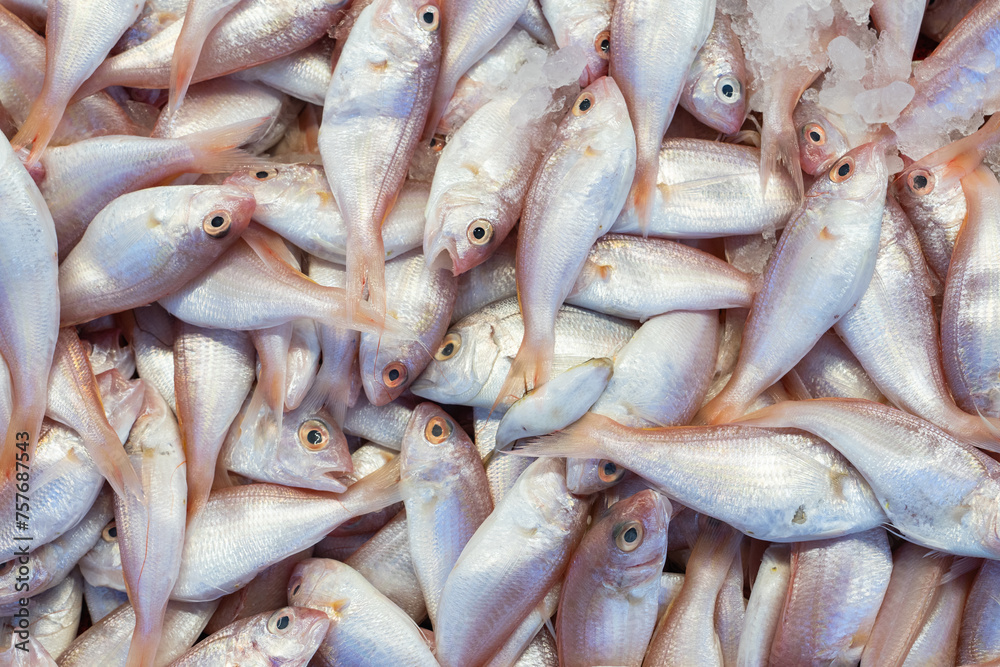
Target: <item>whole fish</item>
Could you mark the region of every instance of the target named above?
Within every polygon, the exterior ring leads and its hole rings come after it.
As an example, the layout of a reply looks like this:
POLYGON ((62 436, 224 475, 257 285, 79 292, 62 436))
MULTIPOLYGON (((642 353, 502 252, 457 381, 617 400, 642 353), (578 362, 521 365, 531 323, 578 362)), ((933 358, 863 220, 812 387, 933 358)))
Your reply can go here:
POLYGON ((608 62, 610 55, 610 24, 614 2, 610 0, 588 0, 584 2, 570 2, 566 0, 540 0, 541 9, 552 30, 556 45, 560 48, 574 46, 587 54, 586 67, 579 80, 580 86, 584 88, 608 73, 608 62))
POLYGON ((626 216, 634 218, 643 234, 650 228, 659 167, 661 142, 680 99, 689 70, 711 31, 716 11, 716 0, 625 0, 615 2, 610 28, 610 75, 620 86, 635 128, 636 157, 635 174, 626 208, 626 216))
POLYGON ((969 592, 962 617, 958 646, 958 664, 983 663, 1000 658, 1000 624, 997 619, 998 606, 995 598, 1000 582, 1000 563, 988 560, 983 562, 969 592))
POLYGON ((892 556, 885 530, 877 528, 870 531, 831 540, 796 544, 792 546, 790 579, 787 595, 770 651, 770 664, 807 664, 858 663, 889 583, 892 569, 892 556))
POLYGON ((493 510, 486 473, 474 444, 449 415, 432 403, 423 403, 415 408, 403 440, 400 456, 400 484, 406 511, 410 550, 416 575, 422 589, 431 623, 436 626, 440 598, 449 574, 469 540, 493 510))
POLYGON ((171 667, 206 667, 227 662, 242 664, 273 664, 277 661, 290 667, 304 667, 316 652, 330 625, 330 620, 324 612, 304 607, 292 606, 261 614, 238 621, 218 631, 196 645, 171 663, 171 667))
POLYGON ((746 96, 748 76, 745 66, 743 51, 738 38, 732 29, 729 16, 717 10, 711 30, 691 65, 678 103, 704 124, 725 134, 734 134, 739 131, 746 116, 746 96))
POLYGON ((171 64, 169 95, 167 113, 174 114, 183 102, 205 42, 210 33, 234 6, 238 4, 240 0, 189 0, 187 9, 181 21, 182 25, 175 44, 171 64))
POLYGON ((443 14, 436 5, 410 0, 377 0, 363 10, 349 35, 335 67, 324 105, 324 113, 318 140, 324 163, 332 168, 325 173, 347 228, 348 316, 354 319, 363 302, 363 287, 367 287, 369 304, 378 316, 386 312, 386 287, 384 271, 384 246, 380 227, 397 197, 427 116, 438 74, 440 56, 439 27, 443 14))
MULTIPOLYGON (((992 252, 1000 247, 1000 220, 996 208, 1000 200, 1000 183, 989 167, 981 166, 961 180, 968 204, 968 212, 957 239, 945 286, 944 302, 941 317, 941 348, 945 373, 955 400, 964 410, 995 418, 1000 416, 1000 380, 997 373, 997 355, 1000 351, 991 333, 997 319, 994 291, 1000 277, 991 258, 992 252)), ((992 449, 998 448, 994 438, 992 449)))
POLYGON ((833 324, 856 304, 867 288, 874 270, 885 200, 886 168, 877 144, 867 144, 852 151, 835 163, 827 178, 819 178, 809 191, 809 195, 783 233, 763 275, 761 288, 755 297, 746 325, 736 367, 725 389, 703 408, 702 415, 711 423, 729 422, 743 414, 751 401, 795 365, 833 324), (787 324, 785 319, 794 320, 794 325, 787 324))
POLYGON ((588 414, 571 427, 518 449, 529 456, 567 456, 606 459, 643 477, 667 496, 699 512, 713 516, 758 539, 783 542, 828 538, 867 530, 883 523, 886 518, 869 486, 841 455, 821 440, 781 429, 756 433, 745 425, 650 429, 628 428, 600 415, 588 414))
POLYGON ((118 197, 102 210, 89 225, 80 240, 59 267, 61 318, 64 326, 74 325, 106 315, 149 304, 179 288, 200 273, 237 240, 250 221, 254 206, 254 197, 234 187, 189 185, 145 189, 118 197))
POLYGON ((771 544, 764 551, 756 578, 752 584, 750 597, 745 611, 745 624, 738 648, 736 664, 739 667, 754 667, 767 664, 771 649, 773 638, 777 628, 789 585, 790 571, 790 545, 771 544))
POLYGON ((909 540, 927 547, 954 554, 989 558, 1000 552, 1000 540, 987 528, 996 518, 995 500, 1000 492, 1000 466, 991 458, 926 421, 897 409, 869 401, 844 399, 815 399, 808 401, 787 401, 767 407, 743 418, 741 422, 760 426, 803 429, 818 435, 838 449, 865 478, 894 526, 909 540))
POLYGON ((45 410, 48 379, 58 336, 59 318, 58 270, 55 226, 41 193, 6 140, 0 140, 0 169, 3 185, 0 189, 0 204, 7 213, 4 218, 3 231, 9 240, 0 251, 0 282, 5 296, 0 302, 0 352, 10 373, 14 409, 6 433, 0 461, 4 480, 14 480, 16 462, 29 466, 36 447, 45 410))
MULTIPOLYGON (((418 396, 441 404, 468 405, 491 408, 501 393, 501 386, 508 375, 512 360, 523 337, 524 327, 516 299, 510 298, 489 305, 453 326, 442 340, 434 359, 411 387, 411 391, 418 396)), ((565 305, 558 312, 555 322, 555 349, 554 366, 560 370, 594 358, 613 357, 637 329, 632 323, 565 305)))
POLYGON ((45 26, 46 68, 43 87, 32 105, 31 111, 11 143, 18 148, 31 144, 32 148, 27 161, 29 165, 36 163, 52 138, 68 105, 79 87, 98 67, 122 34, 138 17, 143 4, 137 0, 102 0, 87 2, 76 0, 48 0, 45 26), (80 35, 87 35, 82 41, 80 35))
POLYGON ((480 526, 463 551, 447 580, 441 596, 435 635, 437 660, 445 667, 483 663, 492 656, 529 611, 537 605, 556 581, 560 580, 572 554, 585 531, 590 502, 569 493, 565 485, 565 466, 560 460, 538 460, 526 469, 515 486, 480 526))
MULTIPOLYGON (((760 150, 754 147, 688 138, 667 138, 661 145, 647 233, 651 236, 674 238, 707 238, 732 235, 770 233, 784 226, 799 205, 793 181, 783 172, 774 173, 765 192, 760 183, 760 150)), ((613 231, 638 235, 642 230, 634 216, 623 213, 614 224, 613 231)))
POLYGON ((656 492, 646 490, 615 504, 587 532, 568 567, 559 603, 556 627, 556 636, 562 661, 568 665, 594 664, 639 665, 656 623, 661 573, 665 562, 667 549, 667 526, 671 504, 656 492))
POLYGON ((288 584, 288 599, 297 609, 306 608, 322 612, 329 617, 329 627, 317 651, 313 664, 334 665, 346 662, 354 664, 397 664, 434 666, 438 664, 419 629, 412 619, 381 593, 359 573, 343 563, 333 560, 309 559, 297 565, 288 584))
POLYGON ((181 566, 181 553, 185 538, 185 525, 187 517, 187 496, 186 465, 181 437, 175 417, 156 389, 146 385, 145 403, 126 444, 126 449, 143 483, 144 499, 140 501, 134 497, 117 497, 115 503, 115 519, 120 534, 118 541, 126 585, 135 614, 136 626, 129 651, 128 667, 152 664, 162 635, 166 606, 181 566))
POLYGON ((605 76, 589 86, 573 103, 572 111, 561 123, 528 191, 519 232, 516 270, 519 302, 524 320, 524 335, 498 400, 504 402, 546 382, 551 375, 555 351, 554 322, 559 310, 585 263, 589 247, 610 228, 622 207, 632 178, 636 157, 633 132, 625 100, 613 79, 605 76))

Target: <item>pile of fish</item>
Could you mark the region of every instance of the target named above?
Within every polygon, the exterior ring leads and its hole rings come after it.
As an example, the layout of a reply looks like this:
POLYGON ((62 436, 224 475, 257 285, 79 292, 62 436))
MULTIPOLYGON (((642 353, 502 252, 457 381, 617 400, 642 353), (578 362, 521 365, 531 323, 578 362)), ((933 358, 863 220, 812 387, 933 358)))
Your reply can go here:
POLYGON ((445 667, 612 666, 1000 665, 1000 181, 1000 0, 76 0, 0 0, 0 295, 0 666, 439 665, 445 667))

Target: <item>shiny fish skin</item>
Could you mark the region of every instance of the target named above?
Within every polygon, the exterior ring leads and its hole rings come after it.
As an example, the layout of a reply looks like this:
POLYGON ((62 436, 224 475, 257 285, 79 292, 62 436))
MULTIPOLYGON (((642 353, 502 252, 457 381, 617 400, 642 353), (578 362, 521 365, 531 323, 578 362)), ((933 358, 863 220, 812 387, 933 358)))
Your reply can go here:
MULTIPOLYGON (((360 333, 349 329, 317 323, 320 338, 321 362, 314 383, 315 391, 325 395, 325 404, 340 428, 346 428, 346 413, 350 405, 358 403, 358 396, 361 392, 360 383, 356 381, 358 351, 360 343, 360 333)), ((346 283, 346 269, 342 266, 308 255, 307 275, 312 279, 322 285, 327 286, 343 287, 346 283)))
POLYGON ((433 3, 427 12, 420 0, 376 0, 361 12, 340 53, 326 97, 318 141, 323 163, 337 169, 325 173, 347 227, 348 312, 352 319, 361 305, 363 285, 368 287, 368 300, 375 313, 382 316, 386 310, 386 287, 384 271, 384 246, 380 227, 400 190, 426 118, 438 72, 441 49, 438 21, 446 21, 447 9, 438 10, 433 3))
MULTIPOLYGON (((647 230, 649 236, 673 238, 700 238, 768 232, 783 227, 799 205, 793 181, 782 171, 773 173, 766 191, 762 189, 759 176, 760 150, 753 147, 709 141, 703 139, 669 138, 662 143, 649 224, 647 230)), ((637 235, 641 230, 636 219, 623 213, 614 224, 612 231, 637 235)))
POLYGON ((173 328, 175 320, 160 306, 153 304, 119 316, 122 320, 125 334, 135 352, 137 370, 141 378, 155 387, 170 407, 176 412, 176 399, 174 381, 173 328))
POLYGON ((778 428, 756 433, 751 427, 740 425, 655 429, 630 429, 602 416, 590 414, 562 432, 539 439, 537 443, 520 449, 530 456, 572 456, 607 459, 640 475, 671 498, 699 512, 709 514, 758 539, 780 542, 827 538, 867 530, 886 521, 872 490, 842 456, 820 439, 778 428), (707 480, 711 480, 711 490, 706 489, 707 480))
POLYGON ((944 302, 941 318, 941 339, 945 373, 956 401, 963 409, 990 417, 1000 417, 1000 384, 997 361, 998 348, 992 334, 998 322, 995 291, 1000 279, 992 258, 1000 246, 1000 220, 996 208, 1000 202, 1000 184, 989 167, 981 166, 961 180, 968 204, 968 212, 958 236, 945 287, 944 302))
MULTIPOLYGON (((516 299, 506 299, 489 305, 453 326, 448 333, 458 335, 460 343, 457 350, 445 360, 434 359, 410 389, 417 396, 443 404, 467 405, 492 408, 499 394, 523 335, 523 324, 516 299)), ((592 358, 613 357, 635 331, 635 325, 626 321, 564 305, 557 315, 555 323, 555 367, 567 368, 592 358)))
POLYGON ((982 565, 973 583, 964 607, 958 644, 958 664, 983 663, 1000 658, 1000 624, 997 619, 997 613, 1000 609, 995 599, 996 592, 1000 586, 1000 562, 986 560, 982 565))
POLYGON ((858 663, 889 583, 892 566, 892 557, 885 529, 877 528, 867 532, 831 540, 795 544, 792 548, 790 584, 770 653, 770 664, 821 665, 858 663))
POLYGON ((635 217, 639 229, 644 232, 650 228, 656 187, 661 142, 678 104, 689 69, 711 30, 716 9, 716 0, 622 0, 615 3, 610 29, 611 37, 609 74, 620 86, 635 128, 636 146, 636 162, 635 175, 625 212, 627 217, 635 217))
POLYGON ((619 234, 607 234, 594 244, 566 302, 570 304, 611 315, 643 321, 650 317, 675 310, 708 310, 733 307, 749 307, 756 289, 756 280, 725 262, 686 245, 661 239, 649 239, 619 234))
POLYGON ((544 14, 539 0, 528 0, 527 4, 524 11, 519 17, 514 27, 524 30, 540 43, 552 48, 556 45, 556 41, 546 16, 544 14))
POLYGON ((830 331, 823 335, 810 352, 795 366, 794 371, 808 395, 800 398, 860 398, 884 403, 888 401, 864 370, 861 364, 836 333, 830 331))
POLYGON ((510 297, 516 296, 515 257, 517 242, 516 235, 509 235, 499 247, 481 264, 460 275, 458 279, 458 291, 452 317, 452 323, 456 323, 493 302, 510 297))
POLYGON ((112 612, 124 604, 128 604, 127 593, 110 588, 93 586, 88 582, 84 581, 84 599, 92 624, 95 625, 112 612))
POLYGON ((950 580, 942 583, 935 595, 935 599, 922 628, 908 651, 903 667, 915 667, 932 664, 955 664, 962 612, 973 578, 974 572, 957 572, 957 562, 949 574, 950 580))
POLYGON ((27 161, 28 165, 35 164, 51 139, 70 100, 86 79, 96 70, 118 39, 139 15, 143 3, 136 0, 48 0, 46 24, 46 69, 43 87, 32 105, 31 111, 11 143, 18 148, 31 144, 32 148, 27 161), (79 39, 85 33, 88 39, 79 39))
POLYGON ((867 288, 874 270, 885 199, 886 169, 877 144, 867 144, 854 150, 835 164, 828 178, 817 179, 800 209, 784 231, 763 275, 761 289, 755 297, 744 332, 737 365, 725 389, 703 408, 702 415, 711 423, 722 423, 739 417, 762 391, 794 366, 832 325, 856 304, 867 288), (842 177, 838 172, 846 168, 847 173, 842 177))
POLYGON ((746 608, 745 625, 739 644, 736 667, 757 667, 767 664, 775 631, 776 631, 787 592, 790 576, 790 545, 771 544, 764 552, 756 578, 752 586, 749 602, 746 608))
POLYGON ((745 67, 743 50, 736 35, 731 28, 729 16, 717 10, 712 28, 693 62, 682 91, 679 104, 704 124, 724 134, 734 134, 740 129, 746 116, 746 106, 748 74, 745 67))
POLYGON ((171 65, 168 103, 165 108, 167 113, 173 115, 183 102, 206 39, 211 31, 240 0, 189 0, 184 16, 180 19, 182 25, 173 50, 171 65))
POLYGON ((319 336, 315 322, 309 318, 292 321, 292 334, 289 345, 288 358, 286 364, 286 376, 284 406, 286 410, 294 410, 301 405, 312 388, 319 368, 321 350, 319 336))
POLYGON ((362 394, 357 401, 348 411, 344 421, 344 431, 349 434, 363 438, 391 450, 399 451, 404 433, 415 407, 421 400, 407 393, 404 396, 384 406, 372 406, 362 394))
POLYGON ((742 418, 741 422, 760 426, 803 429, 819 435, 836 447, 865 477, 893 525, 909 540, 927 547, 961 555, 992 558, 1000 554, 1000 539, 992 528, 996 519, 996 499, 1000 493, 1000 468, 994 460, 928 422, 891 407, 856 399, 816 399, 808 401, 788 401, 765 408, 742 418))
POLYGON ((547 381, 552 373, 554 350, 554 321, 585 262, 590 245, 609 230, 624 202, 632 177, 635 161, 634 135, 625 100, 613 79, 604 77, 591 84, 573 103, 572 112, 561 122, 529 188, 519 229, 516 268, 518 299, 524 321, 522 341, 498 400, 506 402, 547 381))
POLYGON ((507 636, 560 578, 585 530, 590 501, 569 494, 565 484, 565 465, 559 460, 538 460, 526 469, 515 486, 474 534, 448 577, 441 599, 435 636, 438 661, 445 667, 483 663, 500 648, 507 636))
POLYGON ((401 664, 430 667, 438 664, 418 627, 406 614, 375 588, 360 574, 344 564, 333 560, 308 559, 297 566, 288 584, 289 602, 297 608, 304 607, 321 611, 330 618, 329 627, 312 663, 325 666, 347 663, 361 665, 378 665, 401 664))
POLYGON ((486 667, 504 667, 515 664, 516 660, 530 644, 534 637, 546 626, 551 627, 550 619, 556 611, 561 591, 561 584, 556 583, 546 594, 540 603, 532 610, 506 640, 500 650, 486 663, 486 667))
POLYGON ((607 75, 610 46, 610 23, 614 3, 610 0, 588 0, 584 2, 573 2, 565 0, 541 0, 541 9, 552 28, 556 44, 560 48, 574 46, 580 49, 586 54, 587 60, 586 68, 580 77, 580 87, 586 87, 601 77, 607 75))
POLYGON ((333 72, 332 52, 333 46, 332 40, 324 38, 306 48, 266 63, 232 73, 231 77, 237 79, 258 82, 309 103, 322 107, 333 72))
MULTIPOLYGON (((535 459, 531 457, 499 456, 492 456, 487 459, 486 468, 490 494, 495 506, 505 496, 514 485, 520 475, 535 459)), ((499 409, 493 410, 483 407, 474 407, 473 412, 473 422, 476 447, 484 458, 495 448, 497 430, 504 413, 499 409)))
POLYGON ((58 660, 77 635, 83 603, 83 581, 79 572, 74 570, 57 585, 44 593, 32 598, 31 605, 32 620, 28 629, 31 637, 36 639, 52 657, 58 660))
POLYGON ((64 326, 74 325, 106 315, 149 304, 181 287, 200 273, 237 240, 250 221, 254 206, 253 197, 233 187, 193 185, 145 189, 118 197, 98 214, 60 266, 61 319, 64 326))
POLYGON ((567 665, 603 664, 612 665, 639 665, 656 623, 660 578, 667 552, 667 527, 670 503, 654 491, 644 491, 617 503, 591 527, 581 542, 567 570, 557 616, 556 635, 562 662, 567 665), (627 543, 625 533, 639 525, 638 539, 627 543))
POLYGON ((469 540, 494 508, 481 458, 472 441, 448 414, 430 402, 416 406, 403 440, 400 456, 401 463, 400 484, 406 510, 410 549, 415 573, 423 591, 429 617, 435 628, 441 594, 448 576, 469 540))
POLYGON ((86 581, 92 585, 107 588, 125 593, 126 589, 122 567, 120 549, 118 542, 116 523, 110 522, 102 532, 102 539, 97 541, 91 549, 80 560, 78 565, 86 581))

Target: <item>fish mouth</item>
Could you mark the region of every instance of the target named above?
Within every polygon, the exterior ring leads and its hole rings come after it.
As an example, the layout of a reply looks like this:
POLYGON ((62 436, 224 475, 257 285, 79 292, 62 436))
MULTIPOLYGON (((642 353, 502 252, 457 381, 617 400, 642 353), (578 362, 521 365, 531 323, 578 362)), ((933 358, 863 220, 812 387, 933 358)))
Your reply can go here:
POLYGON ((454 241, 444 239, 439 236, 432 244, 425 256, 429 260, 428 263, 429 268, 434 271, 441 270, 447 270, 456 276, 459 275, 458 268, 459 259, 456 247, 454 241))

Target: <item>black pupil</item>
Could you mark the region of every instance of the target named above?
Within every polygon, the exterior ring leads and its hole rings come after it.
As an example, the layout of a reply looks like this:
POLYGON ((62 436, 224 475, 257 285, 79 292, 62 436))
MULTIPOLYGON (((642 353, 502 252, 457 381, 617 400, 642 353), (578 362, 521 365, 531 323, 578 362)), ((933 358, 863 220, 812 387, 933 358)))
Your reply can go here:
POLYGON ((590 100, 585 98, 585 99, 581 100, 578 107, 580 111, 587 111, 591 106, 590 100))
POLYGON ((810 139, 814 142, 818 143, 821 139, 820 135, 817 131, 813 130, 809 134, 810 139))
POLYGON ((838 168, 837 172, 839 176, 844 177, 850 172, 850 164, 844 163, 838 168))
POLYGON ((914 186, 918 189, 922 189, 926 187, 928 182, 926 177, 922 175, 916 175, 913 179, 914 186))
POLYGON ((616 472, 616 465, 611 462, 607 462, 604 467, 604 471, 605 475, 609 477, 614 475, 616 472))
POLYGON ((473 235, 475 238, 480 240, 485 237, 486 233, 485 228, 478 226, 473 229, 473 235))
POLYGON ((296 595, 298 592, 300 588, 300 585, 298 585, 293 589, 292 594, 292 595, 296 595))
POLYGON ((267 178, 269 172, 265 171, 259 171, 255 174, 258 179, 262 179, 267 178))
POLYGON ((610 43, 608 38, 604 38, 600 43, 600 47, 603 52, 608 52, 610 47, 610 43))
POLYGON ((317 429, 311 429, 307 434, 307 439, 310 444, 316 445, 322 442, 323 436, 321 432, 317 429))
POLYGON ((433 23, 434 19, 434 15, 431 11, 427 11, 423 13, 422 17, 425 23, 429 24, 433 23))
POLYGON ((113 526, 108 529, 108 536, 112 538, 116 538, 117 536, 117 528, 113 526))
POLYGON ((436 424, 432 426, 431 431, 432 435, 436 437, 440 437, 443 433, 443 429, 440 424, 436 424))
POLYGON ((450 356, 454 351, 454 347, 453 343, 447 343, 442 350, 442 355, 446 356, 450 356))
POLYGON ((289 623, 289 616, 282 616, 277 620, 276 626, 279 630, 283 630, 288 627, 289 623))
POLYGON ((732 97, 734 93, 734 87, 730 84, 724 84, 722 88, 722 92, 724 96, 728 98, 732 97))
POLYGON ((637 538, 637 532, 634 527, 627 530, 624 535, 624 539, 626 543, 630 543, 634 542, 637 538))
POLYGON ((388 376, 390 380, 394 381, 398 379, 400 374, 398 370, 397 369, 393 369, 389 371, 388 376))
POLYGON ((213 228, 218 228, 224 225, 224 218, 221 216, 216 216, 212 218, 210 223, 213 228))

